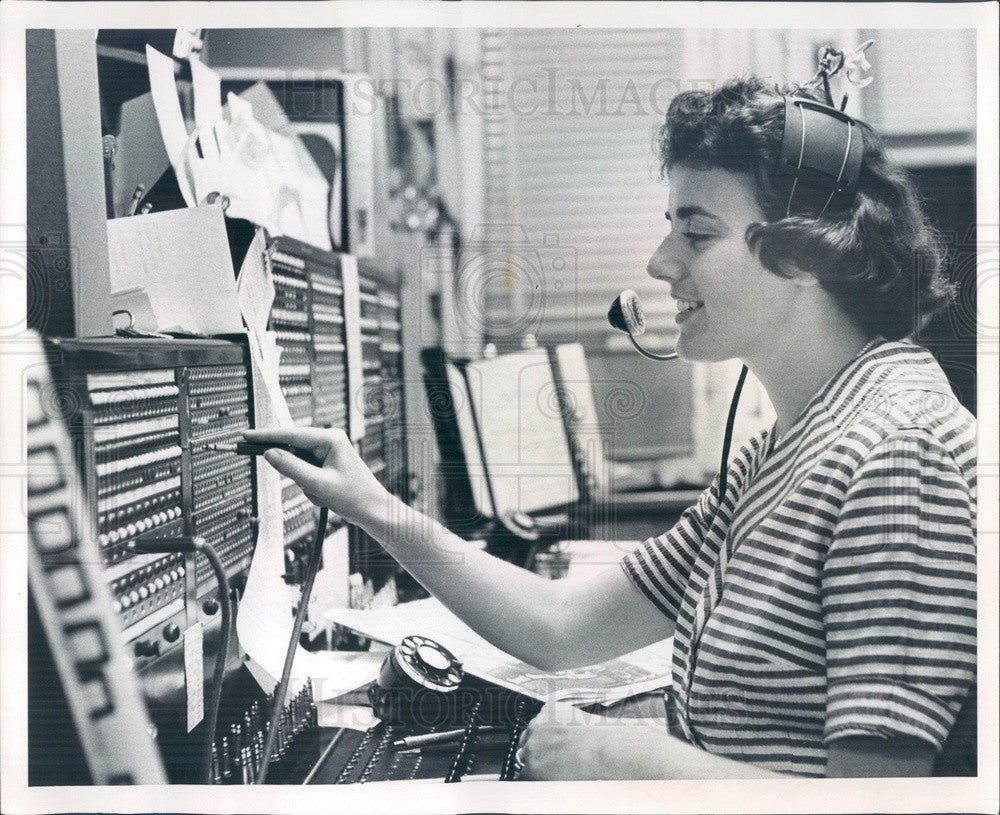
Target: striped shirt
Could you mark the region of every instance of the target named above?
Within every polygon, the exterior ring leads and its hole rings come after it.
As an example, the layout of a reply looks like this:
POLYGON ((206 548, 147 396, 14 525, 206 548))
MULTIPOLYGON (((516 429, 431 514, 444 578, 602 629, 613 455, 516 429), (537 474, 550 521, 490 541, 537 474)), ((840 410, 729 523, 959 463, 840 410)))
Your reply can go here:
POLYGON ((625 572, 646 597, 676 623, 671 690, 680 730, 690 742, 714 753, 786 773, 825 776, 828 743, 849 736, 918 738, 940 749, 974 677, 976 664, 975 475, 976 420, 957 402, 940 367, 927 351, 910 343, 881 341, 865 349, 817 393, 779 444, 772 429, 752 438, 731 461, 726 495, 720 506, 717 480, 667 533, 651 539, 621 561, 625 572))

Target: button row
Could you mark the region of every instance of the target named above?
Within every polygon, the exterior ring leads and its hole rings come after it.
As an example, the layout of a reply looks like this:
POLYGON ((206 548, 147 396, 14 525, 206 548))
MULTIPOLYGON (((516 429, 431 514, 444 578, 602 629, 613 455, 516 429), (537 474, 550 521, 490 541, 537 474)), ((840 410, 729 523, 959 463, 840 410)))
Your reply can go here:
POLYGON ((155 527, 181 516, 181 510, 178 506, 161 511, 145 519, 140 520, 98 536, 98 545, 104 547, 122 541, 129 540, 155 527))
POLYGON ((150 582, 131 591, 112 603, 113 608, 116 613, 129 608, 169 585, 183 578, 185 571, 184 566, 178 566, 150 582))

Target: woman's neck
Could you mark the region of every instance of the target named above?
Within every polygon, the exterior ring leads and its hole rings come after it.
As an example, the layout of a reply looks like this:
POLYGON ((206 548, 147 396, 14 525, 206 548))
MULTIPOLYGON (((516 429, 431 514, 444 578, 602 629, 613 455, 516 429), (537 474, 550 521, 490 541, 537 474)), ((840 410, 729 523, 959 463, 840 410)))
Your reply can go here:
POLYGON ((785 434, 823 385, 861 352, 870 337, 851 323, 846 321, 816 332, 807 338, 787 334, 757 359, 746 360, 747 365, 763 385, 774 407, 777 419, 777 432, 780 436, 785 434))

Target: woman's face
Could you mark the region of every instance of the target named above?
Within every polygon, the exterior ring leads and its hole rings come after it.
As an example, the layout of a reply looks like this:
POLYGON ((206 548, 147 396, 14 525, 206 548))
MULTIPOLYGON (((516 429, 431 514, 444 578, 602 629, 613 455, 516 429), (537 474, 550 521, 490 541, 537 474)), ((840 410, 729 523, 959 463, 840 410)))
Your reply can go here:
POLYGON ((765 219, 755 200, 747 177, 721 169, 700 170, 678 165, 668 173, 669 188, 668 233, 648 263, 648 274, 671 284, 671 296, 677 301, 678 355, 686 360, 719 361, 737 357, 746 361, 766 352, 768 342, 788 321, 797 285, 766 270, 746 245, 745 236, 748 225, 765 219))

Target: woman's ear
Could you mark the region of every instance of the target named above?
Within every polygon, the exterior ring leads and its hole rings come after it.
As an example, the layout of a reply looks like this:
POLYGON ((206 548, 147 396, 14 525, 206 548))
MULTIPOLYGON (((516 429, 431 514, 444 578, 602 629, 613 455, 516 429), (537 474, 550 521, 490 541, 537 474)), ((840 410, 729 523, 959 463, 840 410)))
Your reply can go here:
POLYGON ((803 270, 791 265, 788 269, 788 277, 790 281, 799 286, 804 287, 813 287, 819 284, 818 278, 813 273, 803 270))

